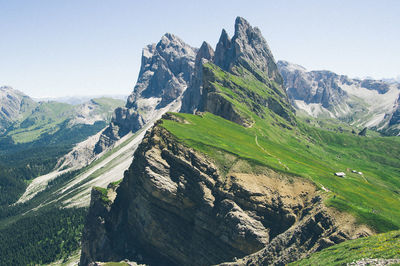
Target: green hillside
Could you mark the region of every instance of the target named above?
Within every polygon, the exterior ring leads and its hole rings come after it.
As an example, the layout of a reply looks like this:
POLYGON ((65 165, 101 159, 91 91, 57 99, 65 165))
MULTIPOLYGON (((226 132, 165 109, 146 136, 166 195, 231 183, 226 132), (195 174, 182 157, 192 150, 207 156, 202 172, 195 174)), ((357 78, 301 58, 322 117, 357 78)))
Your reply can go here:
MULTIPOLYGON (((313 254, 308 258, 289 264, 290 265, 343 265, 366 258, 373 259, 375 258, 380 259, 400 259, 400 231, 393 231, 391 232, 377 235, 369 237, 346 241, 346 242, 333 246, 313 254)), ((396 265, 400 264, 398 261, 396 265)))
POLYGON ((328 190, 326 203, 343 211, 352 213, 360 223, 366 223, 379 232, 384 232, 400 228, 400 159, 400 139, 395 137, 362 137, 347 132, 341 133, 317 128, 299 120, 295 120, 283 104, 278 109, 289 115, 282 115, 260 104, 269 97, 277 97, 272 83, 260 83, 254 77, 251 83, 252 76, 246 74, 241 77, 224 72, 214 65, 209 64, 205 67, 214 73, 213 84, 219 94, 232 103, 238 112, 255 123, 250 127, 246 128, 209 113, 198 116, 187 114, 174 114, 180 119, 170 120, 164 119, 161 124, 182 142, 206 154, 212 158, 222 167, 228 169, 233 164, 220 154, 227 153, 232 153, 255 164, 265 165, 273 169, 312 180, 318 186, 328 190), (340 171, 346 172, 346 178, 338 177, 333 174, 340 171), (351 172, 352 169, 363 172, 363 175, 351 172), (253 97, 244 97, 249 94, 253 97))

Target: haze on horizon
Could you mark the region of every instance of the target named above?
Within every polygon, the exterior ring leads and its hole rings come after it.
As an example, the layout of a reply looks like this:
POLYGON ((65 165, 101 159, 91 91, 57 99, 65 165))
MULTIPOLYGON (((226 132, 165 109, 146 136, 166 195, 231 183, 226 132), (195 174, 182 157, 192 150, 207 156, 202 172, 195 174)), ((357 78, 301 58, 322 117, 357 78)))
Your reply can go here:
POLYGON ((207 1, 186 2, 175 0, 168 3, 161 1, 117 1, 96 0, 80 1, 76 0, 64 1, 41 0, 35 1, 22 0, 16 1, 0 0, 0 32, 2 39, 0 43, 0 57, 2 61, 0 68, 0 85, 9 85, 31 96, 40 98, 82 95, 117 94, 128 95, 135 84, 140 66, 141 50, 145 45, 158 42, 164 33, 171 32, 190 45, 198 48, 204 40, 215 47, 223 27, 232 36, 235 17, 242 16, 254 26, 258 26, 269 44, 276 60, 286 60, 303 66, 310 70, 326 69, 353 77, 393 78, 400 76, 400 36, 398 32, 400 25, 400 1, 391 0, 375 1, 255 1, 246 4, 242 1, 207 1))

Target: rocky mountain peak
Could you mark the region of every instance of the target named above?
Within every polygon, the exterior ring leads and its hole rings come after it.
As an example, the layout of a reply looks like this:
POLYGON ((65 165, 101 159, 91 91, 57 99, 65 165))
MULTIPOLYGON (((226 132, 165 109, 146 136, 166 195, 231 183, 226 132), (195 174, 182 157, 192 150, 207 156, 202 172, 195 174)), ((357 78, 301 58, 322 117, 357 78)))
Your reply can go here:
POLYGON ((121 137, 130 132, 134 132, 138 130, 148 123, 157 120, 164 112, 173 110, 177 111, 180 101, 181 96, 188 86, 193 74, 197 49, 190 46, 174 35, 170 33, 165 33, 157 44, 151 44, 145 47, 142 53, 141 68, 137 82, 131 94, 127 100, 126 106, 115 110, 110 126, 104 132, 95 148, 95 152, 99 153, 114 143, 121 137))
POLYGON ((269 78, 279 83, 282 83, 282 79, 277 68, 275 60, 266 41, 257 27, 253 27, 243 18, 237 17, 235 21, 235 32, 231 41, 229 43, 229 38, 225 30, 223 30, 216 49, 216 56, 215 64, 227 71, 231 71, 234 66, 239 65, 245 68, 251 72, 254 72, 255 68, 259 71, 267 74, 269 78))
POLYGON ((214 58, 214 51, 212 47, 206 42, 204 41, 201 46, 196 56, 196 63, 200 60, 204 58, 204 59, 211 60, 214 58))
POLYGON ((222 69, 227 70, 229 69, 229 61, 225 59, 228 57, 228 52, 230 51, 231 45, 231 41, 225 29, 223 29, 219 40, 216 46, 215 57, 215 64, 221 67, 222 69))
POLYGON ((208 43, 204 41, 201 46, 196 56, 195 63, 194 72, 191 81, 190 85, 184 94, 182 102, 181 112, 191 113, 195 113, 199 109, 201 108, 201 100, 203 88, 203 64, 209 61, 213 62, 214 58, 214 51, 208 43))
POLYGON ((277 63, 278 69, 279 67, 280 72, 285 71, 290 71, 294 72, 297 71, 302 72, 306 72, 307 70, 307 69, 300 65, 292 63, 287 61, 281 60, 280 59, 277 63))
POLYGON ((179 84, 190 82, 190 75, 194 65, 194 59, 196 55, 196 49, 191 47, 176 36, 170 33, 166 33, 162 37, 160 41, 156 44, 149 45, 145 47, 142 53, 142 64, 137 83, 132 93, 128 98, 126 107, 129 108, 133 107, 137 108, 137 100, 143 96, 146 98, 157 97, 163 98, 165 104, 176 98, 175 95, 181 93, 182 88, 179 84), (164 82, 171 79, 171 83, 166 88, 164 82))

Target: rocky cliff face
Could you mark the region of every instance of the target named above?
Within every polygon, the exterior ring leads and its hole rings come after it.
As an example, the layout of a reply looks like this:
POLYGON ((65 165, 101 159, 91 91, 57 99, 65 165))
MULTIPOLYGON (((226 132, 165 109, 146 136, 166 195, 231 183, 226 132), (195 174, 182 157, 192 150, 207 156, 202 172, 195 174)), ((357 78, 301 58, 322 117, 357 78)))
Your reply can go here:
POLYGON ((29 111, 33 110, 37 104, 37 103, 33 101, 30 97, 10 87, 4 86, 0 88, 0 133, 4 132, 4 130, 14 122, 22 117, 24 113, 29 113, 29 111))
POLYGON ((308 104, 313 103, 321 104, 325 108, 331 108, 336 106, 348 98, 348 94, 340 88, 339 83, 350 83, 349 79, 345 76, 341 76, 329 71, 311 71, 309 72, 304 68, 298 65, 291 64, 285 61, 278 61, 278 67, 284 79, 284 83, 288 94, 291 100, 301 100, 308 104))
POLYGON ((196 111, 204 109, 201 101, 203 93, 203 64, 209 62, 213 62, 214 58, 214 51, 211 46, 204 41, 198 52, 196 56, 195 62, 194 73, 192 77, 191 84, 185 92, 183 97, 182 104, 181 112, 190 113, 195 113, 196 111))
POLYGON ((157 44, 149 45, 143 49, 141 67, 137 83, 131 95, 129 96, 125 107, 117 108, 114 113, 110 126, 105 130, 95 148, 95 153, 100 153, 116 141, 129 132, 134 132, 140 129, 147 123, 154 121, 167 111, 175 110, 179 110, 181 102, 181 96, 188 86, 190 82, 194 68, 197 49, 191 47, 172 34, 166 33, 157 44))
MULTIPOLYGON (((310 182, 300 178, 287 176, 266 168, 261 168, 256 171, 244 171, 240 169, 249 169, 245 161, 235 158, 228 158, 236 163, 229 169, 219 169, 214 161, 177 141, 171 134, 159 124, 148 132, 136 152, 132 163, 117 191, 115 202, 105 204, 97 192, 93 192, 91 206, 83 235, 81 264, 86 265, 93 261, 117 261, 127 259, 152 265, 211 265, 226 262, 255 253, 243 260, 254 261, 253 257, 268 264, 280 264, 292 261, 316 250, 341 242, 358 234, 368 234, 364 227, 355 228, 353 222, 343 221, 330 210, 324 207, 316 189, 310 182)), ((179 119, 170 115, 167 119, 179 119)), ((231 154, 223 154, 227 157, 235 157, 231 154)))
POLYGON ((399 92, 399 96, 396 102, 393 106, 393 111, 385 114, 383 126, 381 128, 383 133, 387 135, 391 135, 400 136, 400 94, 399 92))
POLYGON ((336 118, 363 127, 367 127, 382 130, 388 127, 390 118, 395 111, 395 103, 400 91, 399 85, 394 82, 367 79, 363 80, 353 79, 343 75, 339 75, 329 71, 308 71, 301 66, 284 61, 278 61, 278 67, 284 79, 285 87, 288 95, 294 107, 299 110, 315 117, 325 117, 336 118))
POLYGON ((394 111, 390 119, 389 126, 396 125, 396 124, 400 124, 400 93, 396 103, 395 106, 394 111))

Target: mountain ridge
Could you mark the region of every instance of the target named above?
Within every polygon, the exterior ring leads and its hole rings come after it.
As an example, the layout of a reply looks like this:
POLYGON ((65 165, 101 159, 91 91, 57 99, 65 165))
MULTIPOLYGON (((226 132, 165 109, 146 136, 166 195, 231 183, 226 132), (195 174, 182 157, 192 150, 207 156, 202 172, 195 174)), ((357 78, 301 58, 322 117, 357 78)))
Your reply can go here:
POLYGON ((293 106, 298 110, 308 115, 318 118, 334 118, 354 126, 363 127, 367 127, 381 132, 385 134, 396 135, 400 134, 400 125, 394 122, 391 118, 396 111, 396 100, 400 94, 400 83, 388 82, 381 80, 361 79, 352 79, 344 75, 339 75, 333 72, 325 70, 320 70, 307 71, 304 67, 284 61, 278 61, 278 66, 284 78, 286 89, 293 106))

